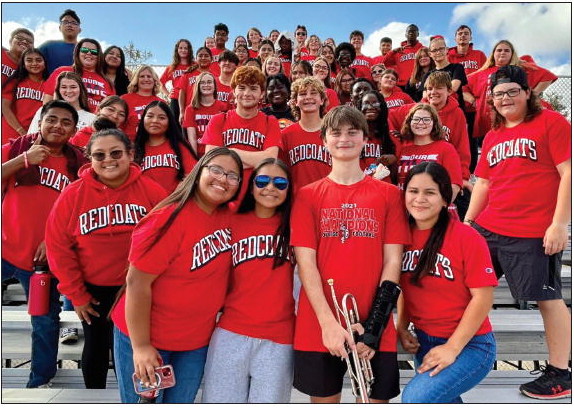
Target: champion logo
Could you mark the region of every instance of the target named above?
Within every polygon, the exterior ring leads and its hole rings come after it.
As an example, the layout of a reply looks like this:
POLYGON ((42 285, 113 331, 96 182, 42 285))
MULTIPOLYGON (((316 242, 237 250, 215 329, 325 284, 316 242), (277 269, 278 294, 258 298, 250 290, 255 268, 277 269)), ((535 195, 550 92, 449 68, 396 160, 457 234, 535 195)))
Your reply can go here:
POLYGON ((552 287, 547 285, 543 285, 542 289, 545 290, 550 290, 555 291, 555 288, 552 287))
POLYGON ((486 268, 485 271, 487 274, 490 274, 494 272, 492 268, 486 268))

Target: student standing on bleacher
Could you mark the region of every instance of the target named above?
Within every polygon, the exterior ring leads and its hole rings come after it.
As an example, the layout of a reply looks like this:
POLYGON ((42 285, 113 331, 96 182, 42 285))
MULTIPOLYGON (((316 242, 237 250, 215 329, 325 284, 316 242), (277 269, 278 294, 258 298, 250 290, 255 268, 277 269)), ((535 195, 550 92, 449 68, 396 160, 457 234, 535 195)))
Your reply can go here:
MULTIPOLYGON (((3 186, 2 217, 2 282, 14 276, 20 281, 28 298, 30 280, 34 266, 47 264, 44 240, 46 220, 51 209, 62 190, 76 178, 79 167, 86 161, 81 151, 67 142, 75 132, 78 119, 77 110, 65 101, 55 100, 45 104, 41 112, 40 132, 19 137, 2 147, 2 182, 3 186)), ((31 372, 26 388, 49 388, 57 369, 58 341, 60 314, 59 294, 56 287, 58 281, 52 280, 50 289, 49 312, 45 315, 31 317, 32 329, 31 372)))
POLYGON ((452 218, 448 210, 453 194, 450 178, 445 168, 436 162, 423 162, 410 169, 405 182, 405 201, 412 233, 412 245, 406 246, 403 258, 400 284, 403 290, 403 303, 399 302, 399 318, 397 329, 402 345, 407 352, 415 353, 416 374, 402 392, 402 403, 462 403, 461 395, 477 385, 490 371, 496 358, 496 345, 488 315, 492 307, 494 287, 497 283, 485 240, 473 229, 452 218), (410 321, 414 324, 415 337, 408 329, 410 321))
POLYGON ((491 131, 485 136, 481 157, 476 169, 477 179, 464 223, 474 226, 487 240, 498 278, 505 274, 512 296, 517 300, 536 301, 543 319, 549 353, 548 366, 539 368, 543 375, 535 380, 520 386, 520 391, 529 397, 543 400, 569 397, 571 393, 571 373, 568 368, 571 345, 571 316, 562 298, 560 273, 562 252, 569 241, 567 228, 571 215, 571 124, 557 112, 541 109, 537 96, 529 86, 526 73, 520 66, 508 65, 497 70, 489 78, 492 99, 491 104, 496 114, 491 131))

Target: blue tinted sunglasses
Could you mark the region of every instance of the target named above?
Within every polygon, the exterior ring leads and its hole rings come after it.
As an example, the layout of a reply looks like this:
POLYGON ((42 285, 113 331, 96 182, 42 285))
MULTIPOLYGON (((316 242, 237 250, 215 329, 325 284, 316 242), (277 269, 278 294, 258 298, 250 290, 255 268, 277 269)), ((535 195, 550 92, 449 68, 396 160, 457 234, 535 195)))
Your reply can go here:
POLYGON ((267 186, 271 181, 275 187, 279 190, 284 190, 289 186, 289 181, 284 177, 275 177, 271 178, 270 176, 266 175, 257 175, 254 179, 254 184, 259 188, 263 188, 267 186))

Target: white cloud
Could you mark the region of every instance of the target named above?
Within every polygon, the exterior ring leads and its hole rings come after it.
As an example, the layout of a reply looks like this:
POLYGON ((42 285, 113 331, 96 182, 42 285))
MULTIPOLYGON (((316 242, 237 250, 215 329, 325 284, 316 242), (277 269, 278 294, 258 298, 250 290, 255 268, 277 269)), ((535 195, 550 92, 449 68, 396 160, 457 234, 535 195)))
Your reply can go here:
MULTIPOLYGON (((373 57, 380 55, 379 46, 381 37, 390 37, 393 41, 393 49, 399 46, 401 42, 406 40, 405 35, 406 29, 408 25, 413 23, 395 22, 390 22, 385 26, 367 35, 363 46, 362 51, 365 55, 373 57)), ((427 44, 430 40, 430 34, 425 33, 424 31, 420 31, 418 40, 423 44, 427 44)))
MULTIPOLYGON (((59 30, 59 23, 56 21, 49 21, 42 19, 37 19, 33 20, 29 18, 24 18, 20 22, 12 21, 2 22, 2 46, 9 47, 9 43, 10 33, 17 28, 24 27, 28 29, 34 33, 35 47, 37 47, 46 41, 51 40, 57 40, 62 38, 62 35, 59 30)), ((95 38, 100 44, 104 51, 108 46, 113 45, 105 41, 95 38)), ((80 33, 79 39, 83 38, 80 33)))
POLYGON ((571 46, 571 5, 566 3, 532 3, 528 4, 510 3, 492 4, 486 3, 457 5, 453 11, 451 25, 467 24, 472 27, 475 35, 479 33, 485 39, 486 43, 477 45, 479 49, 483 49, 487 55, 498 40, 506 39, 512 42, 520 55, 531 54, 536 60, 543 56, 561 56, 565 53, 570 56, 571 46))

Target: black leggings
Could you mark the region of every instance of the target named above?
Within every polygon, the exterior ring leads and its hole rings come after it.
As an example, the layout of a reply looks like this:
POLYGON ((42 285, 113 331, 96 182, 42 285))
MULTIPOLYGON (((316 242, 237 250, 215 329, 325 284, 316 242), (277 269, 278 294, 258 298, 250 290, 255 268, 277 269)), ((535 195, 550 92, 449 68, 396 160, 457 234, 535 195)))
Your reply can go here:
POLYGON ((86 283, 87 291, 101 304, 92 306, 100 315, 100 317, 91 316, 91 326, 82 321, 83 330, 85 339, 81 363, 84 382, 87 389, 102 389, 106 388, 106 383, 111 351, 113 352, 113 323, 107 317, 114 302, 117 293, 121 286, 98 286, 86 283))

